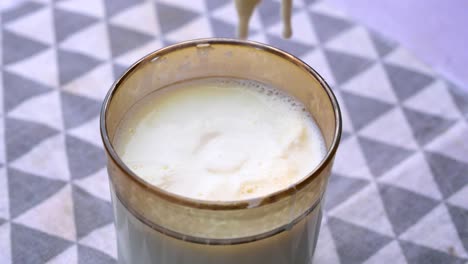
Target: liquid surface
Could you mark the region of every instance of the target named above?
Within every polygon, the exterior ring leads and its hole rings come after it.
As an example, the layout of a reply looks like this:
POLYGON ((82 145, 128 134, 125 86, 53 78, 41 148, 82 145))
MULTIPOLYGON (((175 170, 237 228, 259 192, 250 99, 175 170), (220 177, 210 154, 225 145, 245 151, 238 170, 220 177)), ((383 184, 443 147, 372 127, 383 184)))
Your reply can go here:
POLYGON ((116 151, 129 168, 146 181, 170 192, 191 198, 215 201, 233 201, 263 196, 288 187, 304 178, 320 163, 326 152, 324 141, 320 131, 310 116, 299 102, 278 90, 257 82, 235 79, 211 78, 190 81, 175 85, 149 95, 130 109, 119 126, 114 142, 116 151))

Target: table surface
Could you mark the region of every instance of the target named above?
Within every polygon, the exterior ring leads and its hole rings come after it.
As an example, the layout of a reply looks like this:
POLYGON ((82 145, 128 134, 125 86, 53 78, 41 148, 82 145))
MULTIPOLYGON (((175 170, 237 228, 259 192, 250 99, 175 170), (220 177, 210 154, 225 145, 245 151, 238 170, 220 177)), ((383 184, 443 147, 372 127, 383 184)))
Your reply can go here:
MULTIPOLYGON (((0 263, 115 263, 116 248, 105 160, 98 129, 100 104, 110 85, 129 65, 148 52, 181 40, 210 36, 234 37, 236 18, 232 0, 193 0, 188 7, 185 0, 134 1, 122 0, 65 0, 59 1, 35 0, 1 13, 1 59, 0 158, 0 263)), ((304 0, 296 0, 293 19, 295 34, 291 40, 282 40, 278 2, 266 0, 252 19, 251 39, 272 44, 296 55, 318 70, 332 86, 341 104, 344 123, 343 137, 335 162, 325 206, 326 212, 314 263, 467 263, 468 252, 468 96, 440 77, 401 46, 357 24, 327 2, 304 0)))

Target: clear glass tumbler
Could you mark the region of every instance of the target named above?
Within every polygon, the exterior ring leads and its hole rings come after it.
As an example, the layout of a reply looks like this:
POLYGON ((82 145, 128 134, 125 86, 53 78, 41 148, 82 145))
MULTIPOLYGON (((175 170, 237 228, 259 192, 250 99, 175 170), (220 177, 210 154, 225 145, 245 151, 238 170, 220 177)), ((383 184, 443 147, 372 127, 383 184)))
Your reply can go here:
POLYGON ((117 236, 119 263, 126 264, 232 264, 236 263, 251 264, 265 263, 274 264, 309 264, 313 255, 320 227, 323 198, 341 133, 341 119, 338 103, 328 85, 313 69, 297 58, 283 51, 260 43, 228 39, 200 39, 181 43, 153 52, 134 64, 112 87, 104 101, 101 116, 101 133, 108 159, 108 166, 117 236), (318 124, 326 141, 327 153, 321 163, 298 183, 261 198, 229 202, 212 202, 187 198, 171 193, 152 185, 135 175, 122 161, 113 148, 113 139, 119 123, 131 106, 152 92, 178 82, 204 77, 230 77, 255 80, 282 89, 302 102, 318 124))

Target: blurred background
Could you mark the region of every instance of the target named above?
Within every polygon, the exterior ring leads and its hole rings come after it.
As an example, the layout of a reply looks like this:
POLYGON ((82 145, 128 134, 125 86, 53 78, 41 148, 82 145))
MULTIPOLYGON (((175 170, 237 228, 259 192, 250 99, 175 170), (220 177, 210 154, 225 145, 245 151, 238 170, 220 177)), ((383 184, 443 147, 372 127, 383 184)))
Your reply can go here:
MULTIPOLYGON (((249 39, 268 43, 296 55, 317 70, 332 87, 340 102, 344 124, 343 135, 326 199, 324 219, 314 263, 468 263, 468 100, 467 3, 461 0, 447 1, 294 0, 293 17, 294 36, 290 40, 281 39, 280 1, 263 0, 252 18, 249 39)), ((183 40, 205 37, 235 37, 237 18, 233 0, 0 0, 0 63, 0 263, 116 263, 116 247, 104 154, 99 133, 99 112, 102 100, 115 79, 130 65, 149 52, 183 40)))
POLYGON ((379 2, 367 0, 348 1, 342 0, 330 0, 335 5, 343 9, 353 17, 367 26, 384 34, 400 43, 437 71, 463 88, 467 89, 468 77, 467 71, 468 63, 468 53, 465 49, 468 45, 468 28, 464 25, 468 24, 466 13, 468 9, 468 2, 460 0, 445 2, 433 0, 394 1, 384 0, 379 2))

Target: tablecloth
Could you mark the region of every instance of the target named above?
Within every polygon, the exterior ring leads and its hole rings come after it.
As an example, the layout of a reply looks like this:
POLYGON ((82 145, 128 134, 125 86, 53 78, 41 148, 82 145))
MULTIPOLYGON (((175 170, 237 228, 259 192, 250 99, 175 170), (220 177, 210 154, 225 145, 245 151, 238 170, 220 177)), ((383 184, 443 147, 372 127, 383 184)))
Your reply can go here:
MULTIPOLYGON (((104 155, 98 129, 101 101, 114 80, 131 64, 146 53, 172 43, 188 39, 213 36, 234 38, 236 19, 234 6, 231 0, 157 0, 33 0, 1 13, 0 138, 0 263, 116 263, 115 237, 104 155)), ((292 53, 319 71, 333 88, 341 104, 344 123, 343 136, 330 181, 325 207, 325 214, 314 263, 467 263, 468 252, 468 96, 413 56, 407 49, 356 23, 325 1, 295 0, 293 13, 294 35, 290 40, 282 39, 278 1, 264 0, 259 10, 252 17, 250 39, 268 43, 292 53)))

